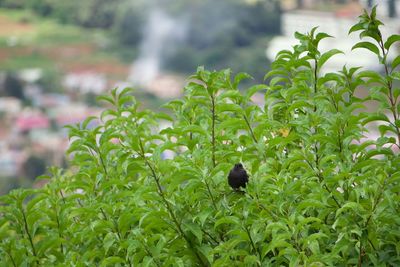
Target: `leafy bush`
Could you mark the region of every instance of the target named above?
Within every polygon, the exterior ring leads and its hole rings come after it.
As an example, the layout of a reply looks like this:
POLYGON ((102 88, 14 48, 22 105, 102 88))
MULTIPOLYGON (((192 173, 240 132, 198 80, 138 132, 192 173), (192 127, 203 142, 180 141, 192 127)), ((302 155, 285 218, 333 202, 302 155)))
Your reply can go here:
POLYGON ((400 143, 399 97, 400 89, 394 85, 400 78, 398 55, 390 65, 386 56, 400 36, 395 34, 384 41, 378 28, 380 24, 373 11, 360 16, 360 21, 349 32, 361 31, 360 37, 373 41, 360 41, 353 48, 366 48, 376 54, 385 70, 384 74, 352 68, 325 74, 319 72, 326 61, 340 51, 319 52, 318 43, 330 35, 313 30, 307 34, 295 34, 300 43, 291 51, 280 51, 267 77, 272 79, 269 85, 255 85, 242 92, 238 90, 239 83, 249 75, 240 74, 232 79, 229 70, 210 72, 200 68, 185 88, 185 96, 166 105, 172 115, 142 110, 127 89, 113 90, 111 95, 99 97, 111 106, 98 118, 89 118, 81 124, 70 127, 72 168, 65 171, 53 168, 50 182, 41 189, 13 191, 2 198, 0 226, 0 263, 7 266, 142 266, 224 266, 230 265, 251 266, 373 266, 398 266, 400 262, 400 223, 399 210, 400 174, 398 150, 400 143), (227 174, 236 162, 242 162, 251 177, 245 193, 234 192, 227 186, 227 174), (376 140, 365 140, 370 122, 379 122, 380 137, 376 140), (250 100, 256 92, 264 92, 266 104, 263 108, 256 105, 250 100), (379 109, 369 113, 364 111, 364 102, 375 100, 380 104, 379 109), (363 100, 355 95, 357 89, 369 90, 369 96, 363 100), (171 126, 161 130, 160 121, 171 121, 171 126), (98 120, 98 127, 87 127, 92 120, 98 120), (166 157, 166 151, 173 153, 173 157, 166 157))

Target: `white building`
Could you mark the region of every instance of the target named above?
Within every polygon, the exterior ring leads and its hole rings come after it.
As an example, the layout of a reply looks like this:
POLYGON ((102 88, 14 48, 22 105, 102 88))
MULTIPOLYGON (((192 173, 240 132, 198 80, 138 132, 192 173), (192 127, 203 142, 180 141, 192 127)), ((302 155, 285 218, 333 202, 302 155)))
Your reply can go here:
MULTIPOLYGON (((361 66, 371 70, 380 70, 381 67, 375 55, 369 51, 364 49, 358 49, 351 51, 352 46, 360 41, 358 32, 348 35, 349 29, 358 21, 357 17, 362 14, 363 8, 368 8, 368 0, 364 0, 359 3, 354 2, 342 7, 342 8, 332 12, 326 12, 311 10, 296 10, 286 11, 282 16, 282 36, 275 37, 271 42, 266 52, 269 59, 273 60, 278 52, 284 49, 291 50, 292 46, 300 42, 293 37, 295 32, 305 33, 309 32, 314 27, 318 26, 318 32, 325 32, 335 37, 324 39, 320 44, 320 50, 324 52, 334 48, 343 51, 345 55, 337 55, 331 58, 326 64, 323 71, 327 72, 340 70, 346 64, 348 67, 361 66)), ((387 8, 388 0, 377 1, 379 5, 377 11, 379 18, 385 25, 380 28, 384 37, 394 34, 400 34, 400 18, 389 18, 385 8, 387 8)), ((392 57, 395 53, 392 50, 392 57)))
POLYGON ((107 81, 106 77, 102 74, 97 73, 93 72, 78 72, 76 73, 69 73, 64 77, 63 82, 63 86, 68 89, 66 90, 78 92, 83 94, 90 93, 96 94, 100 94, 104 93, 107 89, 107 81))

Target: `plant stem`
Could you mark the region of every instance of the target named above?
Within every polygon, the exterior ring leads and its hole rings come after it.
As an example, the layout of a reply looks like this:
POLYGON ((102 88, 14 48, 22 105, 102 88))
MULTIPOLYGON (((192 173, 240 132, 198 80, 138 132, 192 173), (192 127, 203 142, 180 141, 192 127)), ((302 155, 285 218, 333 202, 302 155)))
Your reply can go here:
MULTIPOLYGON (((60 225, 57 209, 57 207, 55 207, 55 212, 56 220, 58 231, 58 232, 60 239, 63 239, 63 237, 61 233, 60 225)), ((60 248, 62 254, 64 251, 63 245, 61 241, 60 248)))
POLYGON ((243 117, 245 121, 251 135, 253 140, 254 140, 255 143, 258 143, 258 141, 256 137, 255 136, 249 121, 246 115, 244 113, 243 117))
POLYGON ((215 152, 216 148, 215 141, 215 122, 216 118, 215 107, 215 99, 214 95, 211 95, 212 113, 212 141, 211 139, 212 147, 212 160, 213 166, 215 169, 216 165, 215 152))
POLYGON ((400 149, 400 130, 398 126, 396 125, 395 121, 400 119, 396 109, 397 107, 397 99, 394 98, 393 91, 393 82, 389 79, 388 79, 390 74, 387 62, 386 63, 387 52, 384 46, 382 36, 380 31, 378 31, 380 39, 379 43, 383 56, 383 63, 387 80, 387 85, 386 83, 389 92, 388 97, 389 101, 391 105, 390 110, 391 110, 394 121, 392 124, 395 127, 398 141, 397 145, 400 149))
POLYGON ((363 253, 363 249, 361 237, 359 241, 360 242, 359 251, 358 263, 357 266, 360 267, 362 266, 363 253))
POLYGON ((208 266, 208 264, 205 264, 189 238, 186 235, 183 230, 181 225, 178 220, 170 204, 167 200, 161 186, 159 178, 156 173, 153 167, 150 163, 145 156, 144 146, 143 145, 140 136, 139 139, 140 155, 150 170, 153 178, 156 183, 158 191, 158 193, 162 200, 167 210, 173 221, 178 232, 185 240, 195 255, 199 262, 202 266, 208 266))
POLYGON ((261 263, 262 258, 261 254, 258 249, 257 249, 253 240, 251 236, 250 232, 248 228, 244 226, 244 228, 249 238, 250 242, 251 245, 253 249, 258 256, 261 263))
POLYGON ((39 266, 39 260, 37 258, 37 254, 34 246, 32 237, 29 230, 27 221, 25 213, 23 209, 23 208, 21 209, 22 213, 24 222, 24 228, 29 240, 32 250, 33 255, 36 259, 37 266, 38 264, 39 266))
POLYGON ((213 195, 211 191, 208 183, 204 177, 204 182, 206 186, 208 193, 212 201, 213 207, 216 209, 214 210, 218 210, 216 204, 216 202, 213 195))
MULTIPOLYGON (((13 257, 12 256, 11 251, 7 250, 6 251, 7 255, 9 256, 14 267, 18 267, 17 266, 15 262, 13 257)), ((9 248, 10 250, 10 247, 9 248)))

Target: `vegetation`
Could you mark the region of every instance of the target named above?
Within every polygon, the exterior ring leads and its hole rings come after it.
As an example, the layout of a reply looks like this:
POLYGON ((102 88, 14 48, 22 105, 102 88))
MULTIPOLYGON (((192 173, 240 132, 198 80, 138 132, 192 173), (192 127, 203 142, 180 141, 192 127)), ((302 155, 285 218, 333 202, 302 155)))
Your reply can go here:
MULTIPOLYGON (((13 8, 29 11, 43 18, 52 18, 63 24, 69 25, 73 24, 82 28, 99 29, 106 32, 112 47, 113 53, 131 63, 137 55, 138 47, 146 34, 146 25, 150 11, 158 8, 163 10, 172 17, 179 17, 179 14, 189 14, 181 21, 187 29, 187 36, 180 42, 174 44, 175 49, 166 49, 164 59, 164 70, 182 73, 192 73, 198 65, 204 65, 212 69, 225 68, 229 66, 235 71, 239 70, 251 72, 255 69, 264 69, 270 65, 266 59, 259 63, 264 54, 267 43, 264 36, 272 36, 280 33, 280 12, 279 1, 271 0, 255 1, 252 5, 242 0, 223 0, 216 2, 211 0, 181 1, 143 1, 117 0, 112 2, 104 0, 87 0, 83 3, 77 0, 64 1, 52 0, 34 0, 18 1, 0 0, 0 7, 13 8), (232 60, 238 52, 242 55, 241 59, 243 64, 232 60), (254 67, 246 68, 255 61, 254 67)), ((64 30, 59 30, 57 35, 61 35, 60 41, 55 40, 58 45, 63 44, 64 30)), ((261 81, 263 76, 254 71, 255 78, 261 81)), ((83 37, 77 33, 76 38, 83 37)), ((30 15, 28 20, 35 16, 30 15)))
POLYGON ((383 74, 358 68, 343 68, 340 72, 323 74, 320 70, 329 59, 340 51, 319 52, 318 45, 321 40, 330 36, 313 28, 308 34, 296 33, 299 44, 290 51, 281 51, 266 77, 271 79, 269 85, 255 85, 242 92, 237 87, 249 75, 241 73, 232 78, 229 70, 209 72, 200 67, 185 89, 185 96, 164 106, 172 111, 172 115, 137 109, 139 105, 128 89, 113 90, 111 95, 99 97, 111 106, 98 118, 89 118, 81 124, 70 127, 72 168, 65 171, 53 168, 48 185, 36 190, 15 190, 1 198, 0 217, 0 263, 6 266, 221 266, 233 265, 258 266, 398 266, 400 262, 400 230, 399 205, 400 160, 398 155, 400 146, 400 110, 399 106, 400 55, 388 63, 386 55, 400 40, 399 34, 383 40, 379 28, 380 24, 374 8, 369 15, 366 11, 350 32, 359 32, 363 40, 354 45, 353 49, 364 48, 375 54, 385 70, 383 74), (227 182, 228 171, 238 162, 242 162, 250 177, 244 194, 233 192, 227 182), (381 135, 376 141, 362 138, 372 127, 371 122, 377 123, 381 135), (251 99, 256 92, 265 93, 265 107, 256 106, 251 99), (366 112, 363 105, 368 101, 376 101, 380 107, 372 112, 366 112), (363 100, 355 95, 356 90, 369 90, 369 96, 363 100), (87 128, 91 120, 97 120, 100 124, 94 128, 87 128), (169 120, 172 126, 161 129, 160 122, 169 120), (166 157, 167 150, 174 154, 173 158, 166 157))

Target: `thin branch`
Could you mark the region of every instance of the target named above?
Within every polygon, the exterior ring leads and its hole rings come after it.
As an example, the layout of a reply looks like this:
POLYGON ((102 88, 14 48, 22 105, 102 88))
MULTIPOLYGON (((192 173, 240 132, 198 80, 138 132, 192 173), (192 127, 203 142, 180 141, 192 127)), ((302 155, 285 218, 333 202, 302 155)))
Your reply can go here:
POLYGON ((214 95, 211 96, 212 110, 212 141, 211 139, 212 147, 212 160, 213 166, 215 169, 216 165, 215 150, 216 150, 215 131, 215 123, 216 117, 215 104, 215 100, 214 95))
POLYGON ((259 250, 257 249, 255 244, 251 236, 251 234, 248 228, 244 226, 243 228, 244 228, 247 234, 250 241, 250 243, 253 249, 257 254, 261 263, 262 260, 262 256, 259 250))
POLYGON ((214 210, 218 210, 217 207, 216 202, 210 188, 208 183, 205 178, 203 179, 207 189, 209 195, 212 201, 213 207, 216 209, 214 210))
POLYGON ((153 178, 156 183, 158 191, 159 196, 161 197, 164 204, 167 209, 167 210, 173 221, 178 232, 185 240, 188 244, 191 249, 202 266, 208 266, 203 261, 197 250, 195 248, 191 241, 186 235, 183 230, 170 204, 166 198, 161 186, 159 177, 157 175, 154 168, 153 167, 145 156, 144 146, 143 145, 140 137, 138 137, 139 141, 140 153, 139 153, 143 160, 150 170, 153 178))
POLYGON ((34 256, 36 259, 37 265, 40 265, 38 260, 37 255, 34 244, 33 245, 33 240, 29 230, 27 221, 25 213, 22 207, 22 212, 24 223, 24 227, 25 231, 28 236, 29 241, 32 249, 32 252, 34 256))
MULTIPOLYGON (((393 84, 392 80, 388 79, 387 80, 387 87, 389 91, 388 99, 389 99, 391 105, 390 109, 392 113, 394 121, 398 120, 400 116, 399 115, 396 110, 397 106, 397 99, 394 98, 393 89, 393 84)), ((390 73, 388 67, 388 65, 386 61, 387 51, 384 46, 383 40, 380 30, 378 33, 380 38, 379 45, 381 49, 383 56, 384 61, 383 63, 385 70, 386 77, 389 77, 390 73)), ((394 124, 394 126, 396 130, 398 141, 398 147, 400 147, 400 130, 398 126, 394 124)))
POLYGON ((243 117, 245 121, 251 135, 255 143, 258 143, 258 141, 256 137, 255 136, 249 121, 246 115, 244 113, 243 117))
MULTIPOLYGON (((18 267, 17 266, 13 257, 12 256, 11 251, 7 250, 6 251, 7 255, 9 256, 14 267, 18 267)), ((10 250, 10 247, 9 248, 10 250)))

